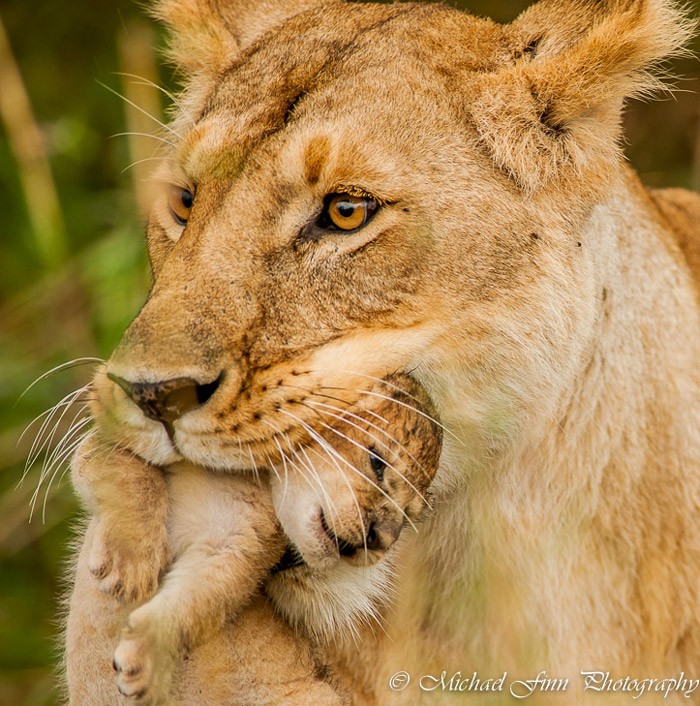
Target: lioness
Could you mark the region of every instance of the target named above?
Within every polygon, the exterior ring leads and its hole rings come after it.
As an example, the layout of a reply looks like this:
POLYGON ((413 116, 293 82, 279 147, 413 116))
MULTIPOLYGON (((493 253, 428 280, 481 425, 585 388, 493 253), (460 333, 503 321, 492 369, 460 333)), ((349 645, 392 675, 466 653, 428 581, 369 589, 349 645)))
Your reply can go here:
MULTIPOLYGON (((103 371, 96 380, 101 418, 123 445, 157 467, 187 461, 233 473, 277 458, 282 437, 296 443, 364 394, 368 381, 396 370, 411 371, 430 392, 447 432, 434 488, 435 512, 419 536, 408 536, 395 568, 398 593, 386 618, 386 636, 368 634, 358 649, 350 633, 349 604, 382 591, 377 572, 355 568, 349 602, 311 584, 280 602, 313 605, 327 653, 357 703, 430 703, 471 696, 449 691, 454 673, 531 680, 542 670, 571 684, 551 699, 578 704, 597 692, 583 691, 582 669, 645 678, 700 674, 700 562, 700 308, 697 279, 700 199, 684 192, 649 193, 624 163, 620 148, 620 115, 624 99, 654 87, 653 68, 687 40, 692 26, 672 0, 542 0, 505 26, 439 5, 405 3, 390 5, 309 0, 160 0, 154 10, 171 29, 171 53, 187 78, 159 177, 164 189, 154 204, 147 237, 155 282, 147 302, 107 365, 107 373, 134 386, 146 414, 103 371)), ((90 673, 90 655, 103 650, 118 619, 91 582, 82 549, 68 627, 68 673, 82 689, 112 676, 90 673)), ((211 694, 237 693, 229 658, 234 630, 221 635, 185 676, 183 703, 225 703, 211 694)), ((136 567, 148 563, 160 538, 136 536, 131 549, 136 567)), ((626 703, 628 692, 608 695, 626 703)))
MULTIPOLYGON (((168 500, 168 548, 174 556, 158 594, 129 614, 113 659, 120 693, 140 704, 170 704, 172 681, 183 655, 212 637, 226 621, 236 618, 239 693, 226 704, 313 704, 317 706, 342 706, 344 697, 318 676, 320 655, 314 655, 314 645, 298 644, 305 636, 293 637, 288 627, 260 599, 247 606, 275 566, 278 586, 299 581, 300 551, 308 564, 329 572, 342 560, 368 567, 381 560, 398 538, 404 525, 425 515, 429 485, 438 467, 442 433, 423 388, 408 377, 395 375, 374 385, 358 406, 347 410, 307 447, 286 449, 269 478, 272 494, 263 479, 229 474, 218 474, 184 463, 169 468, 166 477, 168 500), (303 521, 293 516, 293 524, 302 530, 296 543, 285 552, 288 542, 280 530, 272 503, 283 518, 289 505, 294 512, 300 497, 305 497, 312 514, 303 521), (273 656, 287 652, 311 655, 283 670, 278 664, 271 675, 269 669, 273 656), (329 494, 338 482, 345 491, 334 503, 329 494)), ((138 531, 163 530, 149 522, 140 527, 124 509, 132 507, 145 518, 153 499, 151 477, 159 471, 120 449, 105 449, 91 437, 84 442, 73 460, 73 482, 97 520, 91 543, 91 570, 106 592, 142 600, 144 596, 115 562, 124 553, 124 539, 138 531), (128 487, 121 484, 125 474, 129 477, 128 487)), ((76 693, 74 702, 99 706, 94 694, 85 702, 76 693)), ((295 621, 306 629, 303 614, 295 621)), ((116 689, 105 704, 116 699, 116 689)), ((151 587, 159 576, 151 574, 151 587)), ((286 594, 278 589, 272 597, 286 594)))

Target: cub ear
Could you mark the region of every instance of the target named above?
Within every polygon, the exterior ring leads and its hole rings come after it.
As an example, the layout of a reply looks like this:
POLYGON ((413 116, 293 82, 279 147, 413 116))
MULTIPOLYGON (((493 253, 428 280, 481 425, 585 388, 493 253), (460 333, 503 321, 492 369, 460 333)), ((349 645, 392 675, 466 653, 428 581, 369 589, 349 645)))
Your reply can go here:
POLYGON ((522 188, 532 191, 560 175, 563 169, 572 168, 579 176, 594 164, 598 167, 610 166, 618 160, 621 114, 624 98, 643 95, 664 87, 657 75, 663 60, 679 52, 696 26, 672 0, 542 0, 526 11, 508 27, 514 51, 514 62, 480 78, 476 98, 471 109, 480 137, 499 167, 508 172, 522 188))
POLYGON ((321 4, 328 4, 329 0, 155 0, 151 12, 154 17, 164 23, 170 31, 169 54, 172 61, 188 75, 202 72, 215 73, 224 68, 242 51, 254 43, 259 37, 289 17, 321 4))

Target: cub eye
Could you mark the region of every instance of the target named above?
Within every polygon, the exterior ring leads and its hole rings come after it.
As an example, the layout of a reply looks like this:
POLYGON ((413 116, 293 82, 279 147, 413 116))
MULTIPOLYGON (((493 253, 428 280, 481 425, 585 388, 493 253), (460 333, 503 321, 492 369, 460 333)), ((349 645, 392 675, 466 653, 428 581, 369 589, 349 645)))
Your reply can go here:
POLYGON ((324 200, 324 208, 317 223, 319 227, 332 230, 351 231, 361 228, 370 220, 379 208, 377 200, 370 197, 363 197, 346 194, 331 194, 324 200))
POLYGON ((179 225, 184 226, 188 221, 191 209, 193 205, 194 197, 193 193, 188 189, 172 185, 169 189, 168 194, 168 202, 171 213, 174 219, 179 225))
POLYGON ((370 458, 370 465, 377 478, 378 482, 383 482, 384 478, 384 473, 387 466, 386 461, 382 457, 378 455, 374 448, 369 448, 370 458))

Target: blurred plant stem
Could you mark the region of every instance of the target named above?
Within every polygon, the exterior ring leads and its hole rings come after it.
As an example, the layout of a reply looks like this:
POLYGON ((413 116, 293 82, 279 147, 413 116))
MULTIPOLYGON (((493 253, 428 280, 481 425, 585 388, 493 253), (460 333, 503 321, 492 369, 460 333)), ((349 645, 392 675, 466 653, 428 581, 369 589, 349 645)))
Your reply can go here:
POLYGON ((43 138, 34 116, 28 95, 8 40, 1 17, 0 19, 0 116, 5 126, 11 148, 17 163, 18 173, 35 239, 37 253, 46 269, 57 270, 66 261, 68 250, 64 221, 43 138))
POLYGON ((154 132, 154 125, 162 125, 162 110, 159 90, 157 61, 154 49, 155 39, 152 27, 144 22, 135 20, 126 24, 126 31, 118 36, 118 54, 124 80, 123 86, 129 142, 130 166, 135 200, 141 217, 145 219, 153 202, 151 177, 153 166, 157 161, 157 146, 167 139, 154 132))
POLYGON ((7 288, 0 300, 0 516, 4 521, 0 534, 0 706, 54 706, 64 702, 56 688, 56 646, 61 640, 59 614, 69 548, 80 525, 78 509, 66 477, 68 454, 49 469, 39 457, 20 486, 24 464, 37 437, 47 440, 47 455, 64 436, 80 404, 74 404, 56 416, 42 430, 42 410, 49 409, 71 391, 82 387, 92 376, 94 365, 74 366, 45 378, 22 398, 22 391, 43 373, 73 358, 108 356, 145 298, 149 284, 140 225, 148 198, 146 179, 160 138, 129 136, 129 158, 123 144, 107 140, 106 135, 121 131, 152 133, 161 116, 153 31, 142 24, 120 19, 120 12, 92 12, 92 30, 84 30, 85 6, 55 8, 48 0, 38 8, 4 7, 0 31, 0 181, 11 217, 1 223, 0 261, 7 288), (86 69, 80 101, 70 80, 93 60, 106 71, 131 73, 119 86, 126 99, 123 111, 112 95, 94 88, 95 69, 86 69), (80 24, 80 32, 94 32, 100 42, 66 41, 65 36, 80 24), (138 162, 130 173, 134 201, 117 174, 127 161, 138 162), (34 27, 43 7, 45 21, 56 35, 54 45, 34 27), (41 60, 36 64, 27 46, 38 43, 41 60), (53 92, 57 101, 48 108, 43 98, 53 92), (37 416, 38 420, 21 439, 22 430, 37 416), (112 41, 118 28, 121 34, 118 50, 112 41), (140 108, 153 116, 154 124, 138 112, 140 108), (30 510, 36 496, 36 507, 31 522, 30 510), (76 57, 69 67, 65 55, 76 57), (31 105, 27 87, 34 88, 31 105), (104 107, 97 112, 90 100, 104 107), (56 187, 61 186, 62 206, 56 187))

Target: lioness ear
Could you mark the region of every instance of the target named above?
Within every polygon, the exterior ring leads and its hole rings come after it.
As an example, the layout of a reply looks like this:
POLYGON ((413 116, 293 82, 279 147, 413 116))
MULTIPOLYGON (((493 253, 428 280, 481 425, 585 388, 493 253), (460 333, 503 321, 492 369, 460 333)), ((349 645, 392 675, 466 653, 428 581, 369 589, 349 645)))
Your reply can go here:
POLYGON ((169 56, 188 75, 202 72, 215 73, 229 64, 243 50, 252 44, 266 32, 290 17, 312 7, 327 4, 330 0, 156 0, 151 13, 170 29, 169 56))
POLYGON ((581 173, 594 161, 600 167, 618 160, 621 107, 626 97, 647 93, 662 86, 654 71, 664 59, 677 52, 692 35, 694 25, 671 0, 542 0, 522 14, 509 28, 516 51, 513 63, 481 77, 478 93, 471 110, 481 139, 491 152, 498 166, 510 173, 523 188, 533 190, 555 177, 566 165, 581 173))

